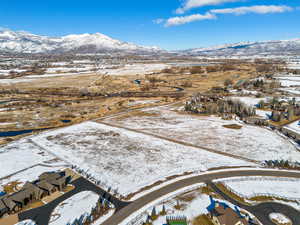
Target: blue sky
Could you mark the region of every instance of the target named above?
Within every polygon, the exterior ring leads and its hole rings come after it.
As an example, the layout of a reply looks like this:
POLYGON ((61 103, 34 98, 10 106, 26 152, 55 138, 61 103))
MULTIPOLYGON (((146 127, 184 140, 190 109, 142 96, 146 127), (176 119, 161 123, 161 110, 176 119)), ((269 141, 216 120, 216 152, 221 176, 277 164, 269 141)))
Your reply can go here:
POLYGON ((42 35, 59 36, 74 33, 92 33, 99 32, 120 40, 146 45, 155 45, 167 49, 181 49, 202 47, 220 44, 245 41, 289 39, 300 37, 300 0, 294 0, 176 0, 86 0, 82 1, 70 0, 31 0, 25 1, 17 0, 1 1, 0 10, 0 27, 16 30, 23 30, 42 35))

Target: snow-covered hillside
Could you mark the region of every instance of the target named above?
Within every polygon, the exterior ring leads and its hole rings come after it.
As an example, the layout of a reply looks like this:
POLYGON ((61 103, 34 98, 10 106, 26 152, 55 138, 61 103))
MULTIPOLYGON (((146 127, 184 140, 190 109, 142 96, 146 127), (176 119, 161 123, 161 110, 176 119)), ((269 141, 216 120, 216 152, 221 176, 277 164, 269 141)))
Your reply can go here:
POLYGON ((243 42, 232 44, 228 44, 210 47, 208 48, 197 48, 183 51, 184 54, 195 55, 219 56, 251 56, 258 55, 256 56, 273 55, 279 55, 300 54, 300 39, 293 39, 291 40, 272 41, 258 42, 243 42))
POLYGON ((17 53, 63 53, 67 52, 86 53, 93 53, 109 51, 121 51, 137 53, 148 52, 156 52, 161 50, 156 47, 148 47, 140 46, 130 43, 124 42, 117 40, 111 38, 100 33, 91 34, 87 34, 71 35, 60 37, 51 37, 35 35, 27 32, 22 31, 0 30, 0 52, 17 53))

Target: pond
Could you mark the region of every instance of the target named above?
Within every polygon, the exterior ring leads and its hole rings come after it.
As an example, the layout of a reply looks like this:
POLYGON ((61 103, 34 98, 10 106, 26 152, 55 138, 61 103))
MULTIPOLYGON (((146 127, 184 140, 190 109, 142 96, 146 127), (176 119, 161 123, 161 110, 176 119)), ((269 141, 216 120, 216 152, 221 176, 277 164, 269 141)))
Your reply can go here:
POLYGON ((61 122, 66 123, 70 123, 72 121, 70 120, 61 120, 61 122))
POLYGON ((0 137, 12 137, 24 134, 31 133, 36 131, 40 131, 48 129, 51 129, 49 128, 44 128, 42 129, 29 129, 25 130, 13 131, 1 131, 0 133, 0 137))

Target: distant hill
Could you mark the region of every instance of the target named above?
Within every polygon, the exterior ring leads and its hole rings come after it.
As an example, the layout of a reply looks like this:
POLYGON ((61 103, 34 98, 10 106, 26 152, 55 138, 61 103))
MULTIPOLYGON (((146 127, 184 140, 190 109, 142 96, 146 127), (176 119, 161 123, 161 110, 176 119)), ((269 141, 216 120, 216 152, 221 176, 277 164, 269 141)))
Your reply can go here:
POLYGON ((51 37, 35 35, 30 33, 21 31, 1 30, 0 33, 0 52, 11 53, 45 53, 49 54, 54 53, 90 53, 113 52, 143 53, 153 53, 161 51, 161 49, 154 47, 146 47, 133 44, 113 39, 107 36, 100 33, 91 34, 87 34, 71 35, 60 37, 51 37))
POLYGON ((291 40, 272 41, 258 42, 244 42, 232 44, 228 44, 222 45, 206 48, 197 48, 193 49, 185 50, 181 52, 182 54, 198 56, 257 56, 264 56, 271 55, 276 56, 300 54, 300 39, 295 39, 291 40))

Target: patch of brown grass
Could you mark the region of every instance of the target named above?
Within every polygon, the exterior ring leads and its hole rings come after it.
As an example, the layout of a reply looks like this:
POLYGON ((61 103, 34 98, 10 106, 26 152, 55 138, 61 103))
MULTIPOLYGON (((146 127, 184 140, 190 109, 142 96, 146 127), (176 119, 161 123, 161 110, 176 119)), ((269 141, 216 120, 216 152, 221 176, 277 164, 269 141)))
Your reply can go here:
POLYGON ((243 127, 241 125, 235 124, 231 124, 227 125, 223 125, 223 127, 230 129, 240 129, 243 127))
POLYGON ((125 119, 132 117, 154 117, 159 115, 157 113, 153 113, 144 111, 134 111, 117 117, 115 118, 114 119, 119 121, 125 119))
POLYGON ((281 223, 274 219, 271 219, 271 221, 277 225, 294 225, 291 223, 281 223))
POLYGON ((229 190, 221 183, 216 183, 216 186, 224 193, 230 197, 241 203, 248 205, 250 204, 246 202, 245 199, 237 195, 229 190))
POLYGON ((197 217, 192 221, 192 225, 214 225, 211 221, 207 215, 201 215, 197 217))
POLYGON ((11 182, 5 185, 4 186, 3 188, 4 192, 9 193, 13 193, 17 191, 18 189, 18 185, 23 183, 18 181, 14 181, 12 182, 11 182))

